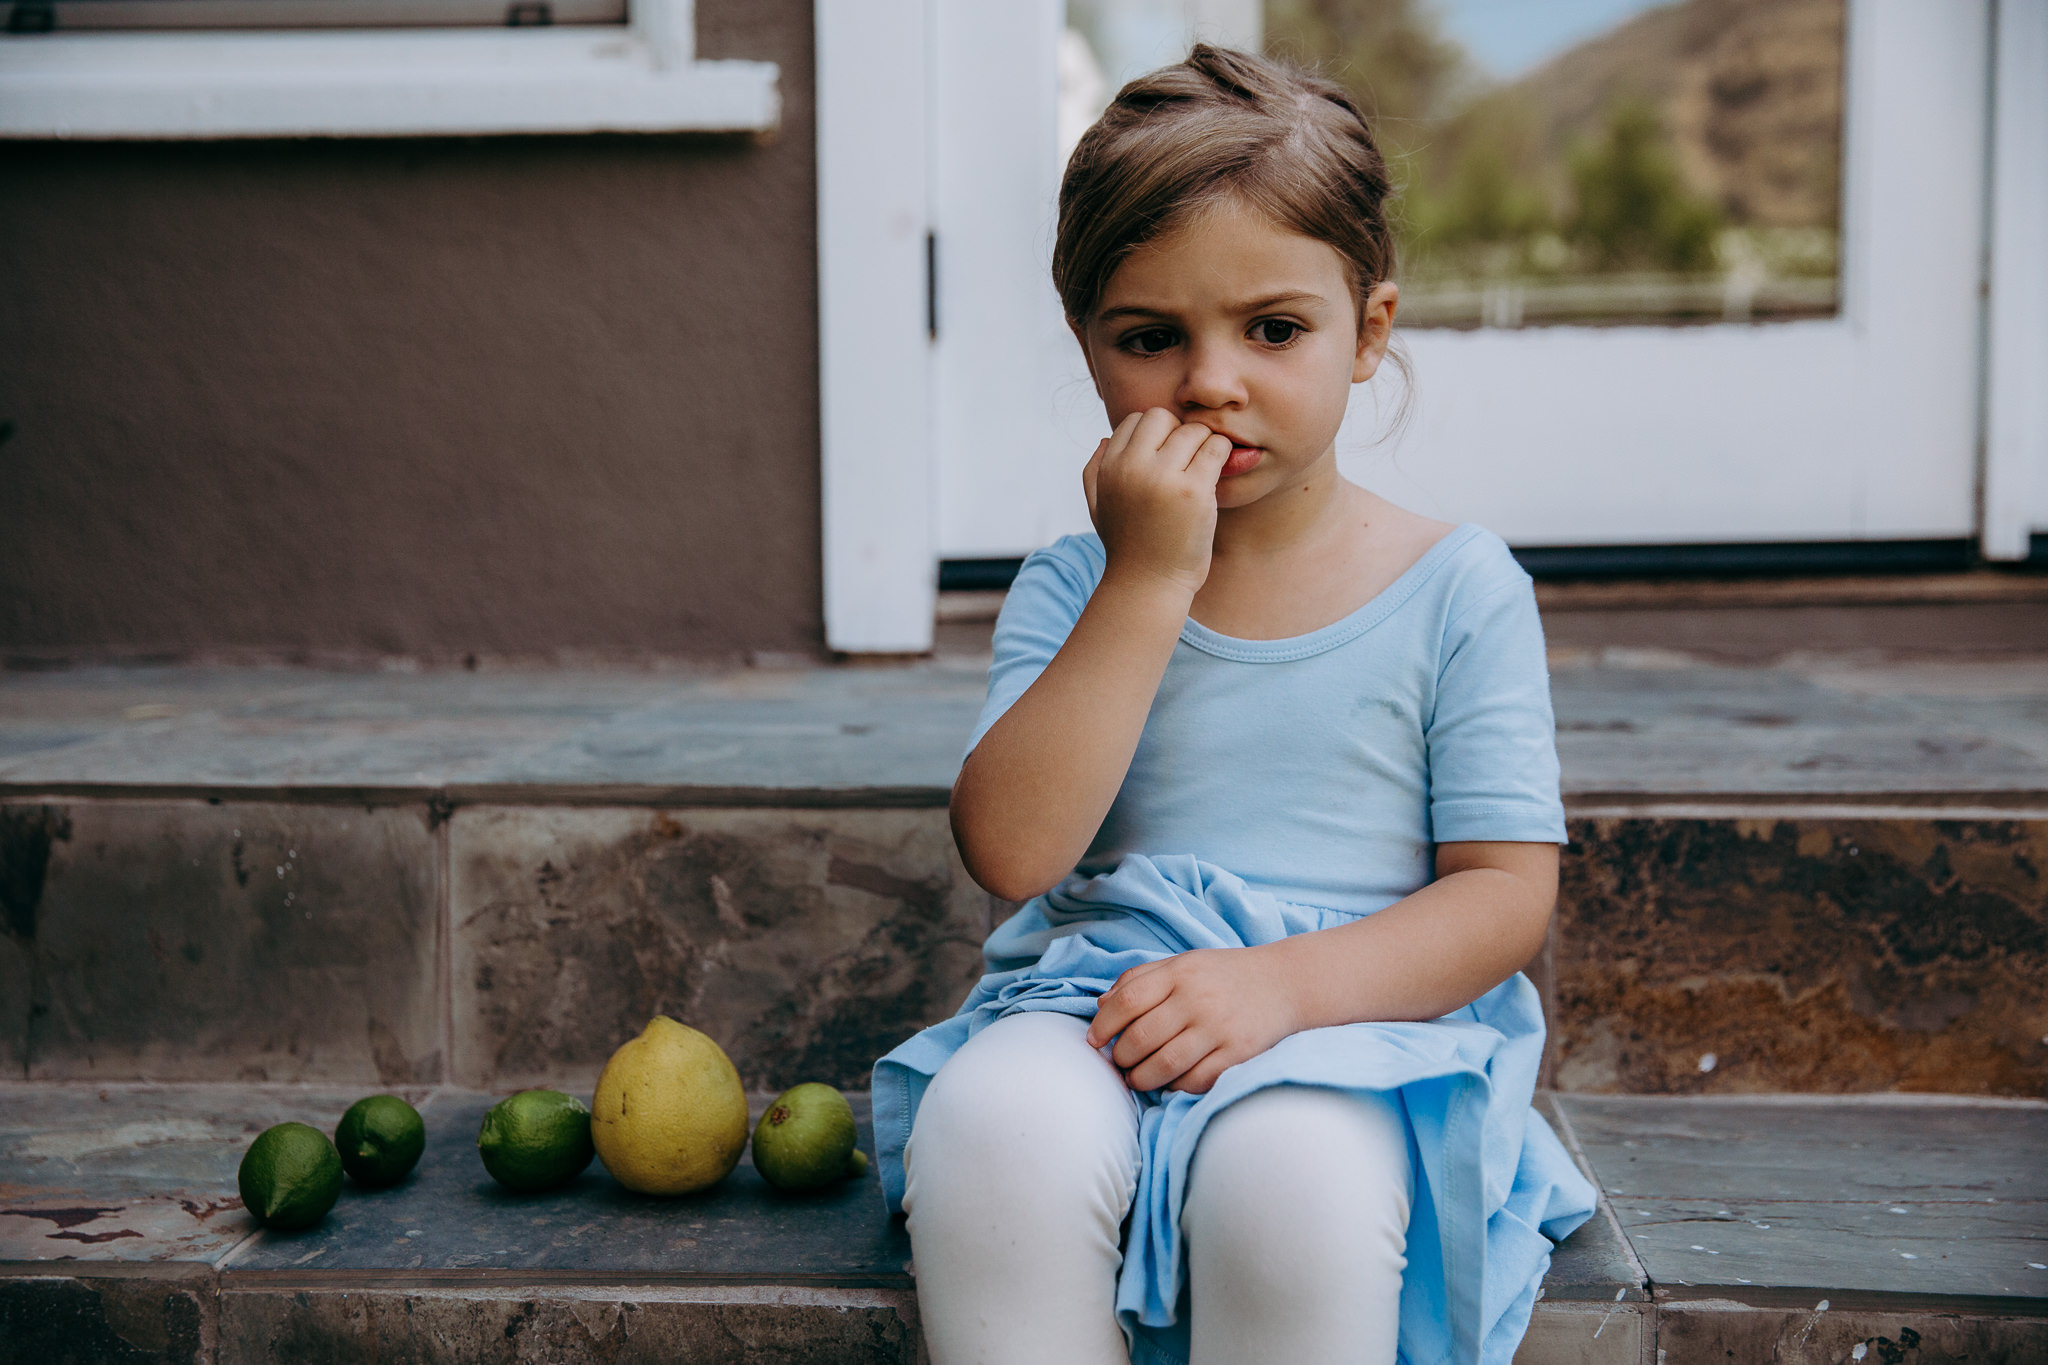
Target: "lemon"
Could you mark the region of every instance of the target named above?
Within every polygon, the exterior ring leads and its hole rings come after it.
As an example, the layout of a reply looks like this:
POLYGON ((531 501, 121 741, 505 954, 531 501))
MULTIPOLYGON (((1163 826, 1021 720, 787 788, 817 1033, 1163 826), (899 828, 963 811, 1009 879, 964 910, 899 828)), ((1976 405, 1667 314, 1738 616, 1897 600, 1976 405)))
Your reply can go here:
POLYGON ((420 1114, 399 1096, 384 1094, 363 1098, 350 1107, 335 1130, 334 1142, 344 1169, 360 1185, 372 1188, 397 1184, 410 1172, 424 1150, 425 1130, 420 1114))
POLYGON ((783 1093, 769 1107, 754 1130, 752 1146, 754 1166, 769 1183, 790 1192, 814 1191, 865 1171, 868 1160, 858 1148, 856 1123, 849 1102, 833 1086, 808 1082, 783 1093))
POLYGON ((497 1103, 485 1116, 478 1137, 479 1154, 488 1173, 507 1188, 524 1193, 542 1192, 566 1184, 587 1167, 593 1153, 589 1110, 578 1099, 556 1090, 536 1089, 518 1092, 497 1103))
POLYGON ((736 1069, 721 1048, 706 1035, 664 1016, 657 1016, 633 1039, 622 1045, 607 1063, 595 1092, 591 1129, 598 1156, 616 1180, 628 1188, 644 1194, 677 1195, 704 1189, 731 1173, 748 1141, 748 1115, 745 1093, 736 1069))
POLYGON ((282 1231, 308 1228, 320 1221, 336 1202, 341 1189, 343 1169, 339 1156, 323 1132, 301 1123, 289 1122, 270 1127, 255 1139, 238 1168, 238 1186, 245 1208, 262 1223, 282 1231))

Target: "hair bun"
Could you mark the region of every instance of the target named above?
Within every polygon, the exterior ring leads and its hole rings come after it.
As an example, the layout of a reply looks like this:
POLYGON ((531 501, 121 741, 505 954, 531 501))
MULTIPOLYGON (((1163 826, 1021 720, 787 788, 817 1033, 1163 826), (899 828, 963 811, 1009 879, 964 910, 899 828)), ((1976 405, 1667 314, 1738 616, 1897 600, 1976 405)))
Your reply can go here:
POLYGON ((1217 87, 1249 104, 1255 105, 1273 92, 1260 89, 1260 67, 1266 63, 1238 50, 1197 42, 1182 65, 1205 76, 1217 87))

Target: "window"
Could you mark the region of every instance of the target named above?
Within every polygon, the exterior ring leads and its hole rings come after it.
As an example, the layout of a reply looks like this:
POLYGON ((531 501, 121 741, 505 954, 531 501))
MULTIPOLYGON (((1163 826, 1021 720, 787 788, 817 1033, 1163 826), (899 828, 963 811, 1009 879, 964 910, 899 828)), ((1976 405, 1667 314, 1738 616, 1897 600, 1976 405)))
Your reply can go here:
POLYGON ((777 69, 771 62, 695 60, 692 0, 631 0, 622 23, 592 18, 620 0, 468 0, 13 0, 14 31, 0 37, 0 138, 154 139, 333 136, 413 136, 606 132, 769 131, 780 121, 777 69), (242 14, 364 16, 414 7, 497 16, 488 27, 314 27, 282 25, 258 29, 71 31, 70 15, 120 10, 162 17, 242 14), (40 3, 49 11, 49 28, 22 32, 21 7, 40 3))
POLYGON ((12 0, 5 27, 12 34, 85 31, 267 30, 271 29, 538 26, 557 24, 624 24, 628 18, 625 0, 12 0))
POLYGON ((1843 0, 1690 0, 1591 0, 1556 6, 1511 5, 1499 0, 1356 0, 1347 7, 1267 0, 1266 45, 1319 59, 1379 113, 1381 135, 1403 188, 1404 320, 1409 326, 1501 326, 1629 320, 1712 321, 1827 316, 1836 310, 1844 21, 1843 0))

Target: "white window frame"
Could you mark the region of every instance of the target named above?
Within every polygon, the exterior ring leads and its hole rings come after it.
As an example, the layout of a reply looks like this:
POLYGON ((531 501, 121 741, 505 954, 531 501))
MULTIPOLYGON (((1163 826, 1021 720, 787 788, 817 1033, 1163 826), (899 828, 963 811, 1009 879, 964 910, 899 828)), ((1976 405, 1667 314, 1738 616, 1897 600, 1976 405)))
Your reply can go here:
POLYGON ((1981 550, 1987 559, 2017 560, 2030 557, 2033 537, 2048 531, 2048 374, 2048 204, 2048 44, 2048 4, 2038 0, 1995 0, 1990 226, 1989 230, 1981 550))
POLYGON ((0 8, 9 10, 8 33, 18 35, 62 31, 203 31, 337 29, 366 30, 464 27, 491 28, 523 25, 625 24, 629 8, 625 0, 0 0, 0 8), (39 9, 50 19, 49 27, 20 26, 25 11, 32 21, 39 9))
POLYGON ((695 59, 693 0, 632 0, 626 26, 482 29, 193 32, 58 32, 0 37, 0 139, 158 140, 343 136, 383 137, 654 132, 768 132, 780 123, 779 68, 772 62, 695 59))

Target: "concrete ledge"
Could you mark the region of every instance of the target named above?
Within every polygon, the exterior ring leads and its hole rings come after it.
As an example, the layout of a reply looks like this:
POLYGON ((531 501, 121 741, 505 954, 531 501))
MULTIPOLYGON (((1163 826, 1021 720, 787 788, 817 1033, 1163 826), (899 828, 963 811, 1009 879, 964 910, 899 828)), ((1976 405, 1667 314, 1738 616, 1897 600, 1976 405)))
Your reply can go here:
POLYGON ((860 1088, 875 1058, 953 1010, 978 978, 993 905, 961 868, 940 809, 435 807, 127 800, 0 803, 0 873, 8 902, 0 947, 0 1066, 36 1080, 348 1082, 386 1087, 454 1082, 482 1087, 592 1082, 613 1048, 659 1012, 685 1017, 720 1040, 752 1085, 779 1090, 787 1074, 860 1088))
MULTIPOLYGON (((900 666, 697 671, 347 672, 284 668, 148 667, 0 673, 0 795, 187 796, 263 799, 294 792, 316 801, 589 804, 943 804, 984 696, 986 659, 943 658, 900 666)), ((1711 666, 1665 649, 1558 654, 1552 679, 1565 798, 1579 804, 1722 803, 2048 805, 2048 660, 1898 663, 1826 657, 1773 669, 1711 666)))
MULTIPOLYGON (((273 1362, 407 1360, 481 1362, 582 1355, 618 1360, 918 1362, 921 1349, 907 1236, 885 1216, 873 1175, 808 1200, 776 1195, 745 1164, 716 1189, 685 1200, 647 1200, 620 1190, 597 1165, 553 1195, 512 1197, 486 1179, 474 1154, 474 1128, 494 1095, 443 1089, 412 1092, 429 1124, 429 1151, 409 1181, 384 1192, 349 1188, 322 1226, 294 1235, 257 1230, 233 1199, 233 1170, 253 1133, 285 1116, 331 1128, 351 1093, 288 1086, 110 1086, 0 1085, 0 1166, 10 1173, 0 1214, 0 1365, 46 1365, 49 1360, 273 1362), (201 1209, 219 1235, 202 1247, 148 1220, 163 1205, 201 1209)), ((1611 1206, 1558 1250, 1521 1353, 1520 1365, 1704 1365, 1729 1359, 2038 1361, 2048 1352, 2047 1191, 2039 1161, 2048 1105, 1910 1099, 1721 1101, 1562 1096, 1544 1103, 1611 1206), (1856 1221, 1868 1214, 1921 1249, 1912 1261, 1856 1221)))
MULTIPOLYGON (((589 1083, 614 1045, 656 1012, 684 1013, 720 1040, 753 1084, 772 1089, 789 1067, 842 1086, 862 1086, 874 1057, 954 1010, 981 973, 979 943, 1008 908, 975 888, 959 862, 942 808, 909 806, 397 804, 128 798, 0 801, 0 864, 7 896, 0 973, 0 1065, 21 1079, 332 1082, 372 1085, 589 1083)), ((1531 970, 1550 1008, 1552 1080, 1564 1092, 1707 1093, 1916 1090, 2048 1098, 2048 815, 1967 807, 1807 807, 1786 803, 1723 809, 1695 804, 1571 818, 1552 944, 1531 970)))
POLYGON ((1960 1362, 2022 1365, 2048 1357, 2048 1317, 1947 1313, 1912 1313, 1815 1305, 1795 1310, 1754 1308, 1727 1302, 1701 1303, 1659 1309, 1657 1327, 1658 1358, 1662 1365, 1725 1365, 1729 1361, 1769 1361, 1784 1365, 1835 1365, 1839 1362, 1960 1362))
POLYGON ((581 1290, 534 1285, 523 1289, 223 1289, 219 1299, 220 1365, 288 1365, 309 1360, 370 1363, 398 1359, 429 1365, 498 1361, 597 1359, 629 1365, 666 1365, 678 1361, 718 1365, 909 1365, 923 1356, 914 1295, 911 1291, 732 1290, 621 1288, 581 1290))
POLYGON ((1905 1090, 2048 1097, 2048 821, 2040 813, 1920 808, 1815 814, 1793 806, 1731 813, 1608 814, 1571 820, 1555 927, 1554 1082, 1561 1090, 1683 1094, 1905 1090))
MULTIPOLYGON (((978 974, 975 946, 1004 909, 973 888, 949 843, 943 806, 984 687, 980 664, 941 660, 912 666, 687 673, 342 674, 289 669, 145 669, 0 676, 0 847, 7 929, 0 941, 2 1068, 24 1078, 502 1084, 589 1080, 616 1038, 659 1009, 696 1014, 761 1086, 787 1063, 846 1087, 910 1031, 949 1014, 978 974)), ((1936 1090, 2048 1097, 2048 665, 1723 670, 1662 662, 1557 670, 1555 687, 1571 834, 1555 938, 1536 974, 1551 1005, 1555 1084, 1568 1091, 1936 1090)))

